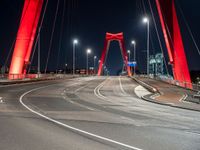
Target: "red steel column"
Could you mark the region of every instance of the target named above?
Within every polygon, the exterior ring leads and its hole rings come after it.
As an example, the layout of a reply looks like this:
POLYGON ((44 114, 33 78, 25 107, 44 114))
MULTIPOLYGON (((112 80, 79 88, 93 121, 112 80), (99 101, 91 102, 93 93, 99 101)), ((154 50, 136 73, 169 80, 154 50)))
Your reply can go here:
POLYGON ((128 57, 126 47, 125 49, 124 39, 123 39, 119 41, 120 43, 121 50, 122 52, 123 58, 126 68, 128 75, 129 76, 131 76, 131 71, 129 66, 128 65, 128 57))
POLYGON ((33 45, 36 35, 37 28, 40 17, 41 12, 42 8, 42 7, 43 0, 41 0, 42 2, 42 3, 39 3, 39 5, 37 9, 37 13, 35 19, 32 31, 31 38, 29 44, 29 45, 25 58, 25 62, 24 62, 25 64, 23 73, 26 74, 27 65, 29 64, 29 60, 30 60, 31 53, 33 46, 33 45))
POLYGON ((106 39, 105 40, 104 47, 101 57, 99 64, 98 75, 99 77, 101 75, 103 66, 107 52, 107 49, 108 51, 110 41, 106 39))
POLYGON ((9 73, 9 79, 22 78, 23 78, 23 72, 25 63, 25 59, 28 58, 28 55, 31 56, 27 53, 31 53, 33 42, 35 38, 35 35, 38 23, 41 10, 43 4, 43 0, 25 0, 23 11, 19 28, 17 35, 16 41, 13 54, 10 68, 9 73))
POLYGON ((180 82, 181 82, 181 86, 185 87, 192 88, 190 75, 186 57, 185 52, 184 46, 182 38, 181 31, 179 24, 175 6, 175 4, 174 0, 156 0, 156 4, 161 23, 162 28, 168 52, 169 58, 173 68, 174 79, 180 82))
POLYGON ((120 43, 120 47, 122 54, 123 59, 126 66, 127 71, 129 76, 131 76, 130 66, 129 68, 128 65, 128 60, 127 51, 126 51, 124 42, 123 33, 112 34, 110 33, 106 33, 106 37, 104 47, 102 54, 100 64, 99 62, 98 76, 100 76, 102 72, 102 68, 105 61, 106 55, 109 48, 109 45, 111 41, 115 40, 119 42, 120 43))

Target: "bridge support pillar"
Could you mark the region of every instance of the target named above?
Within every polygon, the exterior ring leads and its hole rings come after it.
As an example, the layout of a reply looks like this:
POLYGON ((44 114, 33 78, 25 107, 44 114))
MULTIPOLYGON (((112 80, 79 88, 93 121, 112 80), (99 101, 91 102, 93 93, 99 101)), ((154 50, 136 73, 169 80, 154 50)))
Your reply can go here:
POLYGON ((12 57, 9 73, 9 79, 24 78, 24 76, 26 73, 26 68, 29 63, 29 61, 33 45, 35 38, 36 33, 39 20, 42 8, 43 2, 43 0, 25 0, 23 10, 19 27, 18 31, 15 45, 14 50, 12 57))
POLYGON ((106 56, 109 49, 110 42, 113 41, 117 41, 119 42, 121 51, 125 66, 126 70, 127 70, 128 76, 131 76, 131 71, 129 66, 128 65, 128 57, 127 52, 125 46, 124 40, 123 33, 112 34, 110 33, 106 33, 106 37, 104 45, 104 47, 101 57, 99 64, 98 75, 99 77, 102 73, 103 65, 105 61, 106 56))
POLYGON ((156 0, 156 4, 163 32, 166 45, 168 52, 170 62, 172 66, 173 70, 174 79, 180 82, 180 85, 184 87, 192 88, 191 80, 187 62, 187 57, 186 59, 185 51, 180 28, 176 11, 175 4, 174 0, 156 0))

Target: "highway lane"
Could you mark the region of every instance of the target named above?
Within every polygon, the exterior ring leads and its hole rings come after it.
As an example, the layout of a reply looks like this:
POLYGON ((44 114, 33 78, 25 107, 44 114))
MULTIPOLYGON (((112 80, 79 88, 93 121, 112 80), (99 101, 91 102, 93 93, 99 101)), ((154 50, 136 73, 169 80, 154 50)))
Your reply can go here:
POLYGON ((50 150, 56 149, 60 150, 67 149, 73 150, 74 149, 109 149, 150 149, 154 150, 158 149, 194 149, 198 150, 200 146, 200 113, 163 106, 144 101, 137 97, 135 93, 135 88, 139 85, 130 79, 125 77, 111 77, 107 78, 103 77, 92 77, 88 78, 83 78, 61 81, 52 81, 43 83, 6 87, 0 89, 0 96, 5 100, 5 104, 0 104, 0 149, 18 150, 29 149, 46 149, 50 150), (24 107, 28 107, 32 112, 24 107), (21 104, 19 101, 21 97, 21 104))

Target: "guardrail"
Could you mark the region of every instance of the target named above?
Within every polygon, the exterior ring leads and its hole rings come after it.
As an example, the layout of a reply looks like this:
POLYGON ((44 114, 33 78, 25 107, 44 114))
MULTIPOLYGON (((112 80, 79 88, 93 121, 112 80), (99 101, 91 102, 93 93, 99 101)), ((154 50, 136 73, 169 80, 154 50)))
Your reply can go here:
MULTIPOLYGON (((0 76, 0 80, 6 80, 4 81, 8 80, 8 78, 11 80, 31 80, 38 79, 53 78, 63 78, 71 76, 70 77, 73 75, 69 74, 25 74, 27 75, 21 74, 1 74, 0 76)), ((73 76, 75 77, 78 75, 73 76)))
POLYGON ((139 77, 151 78, 152 79, 165 82, 173 85, 178 86, 182 88, 184 88, 192 90, 199 92, 200 90, 200 85, 198 84, 190 83, 186 82, 182 82, 169 78, 165 77, 161 77, 157 76, 156 77, 154 76, 140 75, 136 75, 139 77), (193 88, 190 88, 191 87, 193 88))

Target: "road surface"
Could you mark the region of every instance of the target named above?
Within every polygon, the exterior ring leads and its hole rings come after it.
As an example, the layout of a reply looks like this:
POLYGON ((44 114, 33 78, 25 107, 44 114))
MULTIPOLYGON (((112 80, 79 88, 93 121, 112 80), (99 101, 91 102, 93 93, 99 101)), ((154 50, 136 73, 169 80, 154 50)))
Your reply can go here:
POLYGON ((136 82, 129 78, 123 77, 87 77, 53 81, 48 81, 28 84, 0 87, 0 150, 127 150, 131 149, 140 150, 200 150, 200 112, 197 112, 164 106, 144 101, 137 96, 144 92, 136 82))

